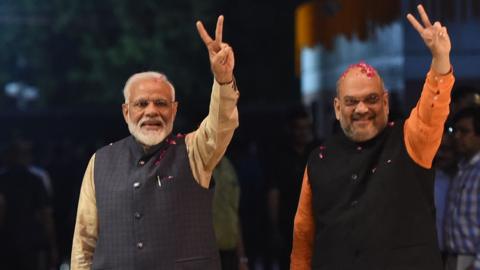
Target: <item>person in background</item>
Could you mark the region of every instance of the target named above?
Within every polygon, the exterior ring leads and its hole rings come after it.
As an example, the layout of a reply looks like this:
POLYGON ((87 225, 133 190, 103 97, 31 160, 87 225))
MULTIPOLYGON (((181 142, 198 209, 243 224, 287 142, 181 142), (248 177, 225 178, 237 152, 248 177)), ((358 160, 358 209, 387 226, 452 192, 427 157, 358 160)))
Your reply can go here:
POLYGON ((58 255, 52 205, 41 179, 30 171, 30 144, 22 140, 14 140, 9 146, 6 152, 5 167, 0 174, 0 239, 2 244, 0 248, 0 269, 31 270, 40 270, 53 269, 58 263, 58 255))
POLYGON ((475 106, 480 106, 480 90, 474 87, 466 85, 462 85, 455 88, 452 92, 451 113, 452 117, 456 115, 459 111, 465 108, 475 106))
POLYGON ((479 106, 462 109, 453 117, 455 142, 456 150, 459 155, 460 160, 457 173, 451 182, 448 197, 447 211, 445 215, 444 234, 444 245, 447 253, 446 264, 446 270, 473 270, 480 269, 480 253, 478 241, 480 237, 480 202, 479 200, 480 194, 480 108, 479 106))
POLYGON ((219 249, 222 270, 248 270, 248 259, 245 255, 241 230, 240 225, 239 212, 240 187, 238 182, 238 178, 234 167, 228 158, 224 156, 214 170, 213 175, 213 179, 215 183, 215 193, 213 199, 213 223, 217 245, 219 249))
POLYGON ((301 180, 308 157, 314 145, 314 137, 312 124, 312 120, 306 109, 302 107, 296 107, 291 110, 287 117, 287 123, 286 132, 288 136, 281 146, 277 147, 270 171, 269 177, 268 204, 270 223, 271 242, 270 247, 279 266, 280 270, 288 270, 290 267, 290 257, 293 232, 293 222, 302 184, 301 180))
POLYGON ((438 241, 439 247, 442 252, 442 258, 445 259, 446 251, 444 241, 444 228, 446 208, 449 188, 452 180, 455 175, 457 168, 457 156, 455 152, 453 136, 448 130, 445 129, 439 149, 434 160, 435 175, 434 192, 434 201, 436 212, 436 224, 438 241))

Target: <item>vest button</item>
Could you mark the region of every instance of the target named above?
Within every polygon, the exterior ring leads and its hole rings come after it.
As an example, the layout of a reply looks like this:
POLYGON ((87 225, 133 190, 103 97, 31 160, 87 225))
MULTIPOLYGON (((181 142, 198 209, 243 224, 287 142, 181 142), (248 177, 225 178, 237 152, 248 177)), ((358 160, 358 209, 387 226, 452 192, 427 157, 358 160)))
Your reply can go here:
POLYGON ((134 215, 136 219, 140 219, 142 216, 142 214, 138 212, 134 212, 136 213, 134 215))
POLYGON ((351 179, 355 181, 356 180, 358 179, 358 175, 356 174, 352 174, 351 177, 351 179))
POLYGON ((143 247, 143 242, 138 242, 137 244, 137 248, 140 249, 144 248, 143 247))
POLYGON ((133 185, 133 187, 137 189, 138 188, 140 187, 140 183, 138 182, 134 182, 133 185))
POLYGON ((140 167, 141 165, 142 167, 145 163, 145 161, 141 160, 139 162, 140 167))

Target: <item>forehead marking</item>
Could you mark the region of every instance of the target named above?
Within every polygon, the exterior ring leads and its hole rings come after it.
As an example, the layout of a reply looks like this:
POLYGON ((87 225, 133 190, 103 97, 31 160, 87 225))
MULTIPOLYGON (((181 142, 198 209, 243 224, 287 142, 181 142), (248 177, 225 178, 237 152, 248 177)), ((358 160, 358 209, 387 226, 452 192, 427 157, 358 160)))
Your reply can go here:
POLYGON ((340 79, 344 79, 348 73, 354 69, 359 69, 361 73, 366 75, 370 79, 376 76, 378 72, 377 72, 375 68, 368 64, 363 61, 360 62, 355 64, 350 65, 343 73, 340 78, 340 79))

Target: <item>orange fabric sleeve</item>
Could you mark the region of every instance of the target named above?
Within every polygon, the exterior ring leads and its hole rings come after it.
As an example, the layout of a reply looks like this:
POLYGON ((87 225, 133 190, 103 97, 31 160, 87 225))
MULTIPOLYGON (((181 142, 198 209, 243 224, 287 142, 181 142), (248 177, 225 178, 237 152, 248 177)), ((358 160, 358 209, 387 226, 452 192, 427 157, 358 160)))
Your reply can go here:
POLYGON ((416 163, 425 168, 431 168, 433 159, 437 151, 441 141, 445 122, 448 116, 449 112, 450 94, 455 80, 452 70, 449 73, 442 75, 430 70, 427 75, 420 98, 415 108, 413 108, 409 117, 406 121, 404 127, 404 140, 408 154, 416 163))
POLYGON ((305 170, 301 191, 299 202, 294 221, 293 243, 291 257, 291 263, 290 270, 311 270, 311 261, 313 249, 314 231, 314 222, 312 210, 312 195, 307 170, 305 170))

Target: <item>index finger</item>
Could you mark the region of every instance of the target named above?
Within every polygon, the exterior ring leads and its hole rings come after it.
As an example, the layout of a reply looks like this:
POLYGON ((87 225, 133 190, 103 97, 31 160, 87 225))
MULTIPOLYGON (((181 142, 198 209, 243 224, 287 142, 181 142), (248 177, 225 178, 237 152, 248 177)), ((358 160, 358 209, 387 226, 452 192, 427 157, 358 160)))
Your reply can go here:
POLYGON ((421 4, 417 6, 417 8, 423 23, 425 27, 429 27, 432 26, 432 25, 426 12, 423 6, 421 4))
POLYGON ((211 42, 213 42, 212 38, 209 35, 205 29, 202 22, 201 21, 197 21, 196 24, 197 30, 201 38, 205 44, 206 45, 208 46, 211 42))
POLYGON ((224 19, 223 15, 220 15, 217 20, 217 22, 215 34, 215 41, 220 43, 222 42, 223 32, 223 23, 224 19))
POLYGON ((423 27, 412 14, 408 13, 410 14, 407 14, 407 18, 412 26, 420 33, 422 33, 424 29, 423 27))

